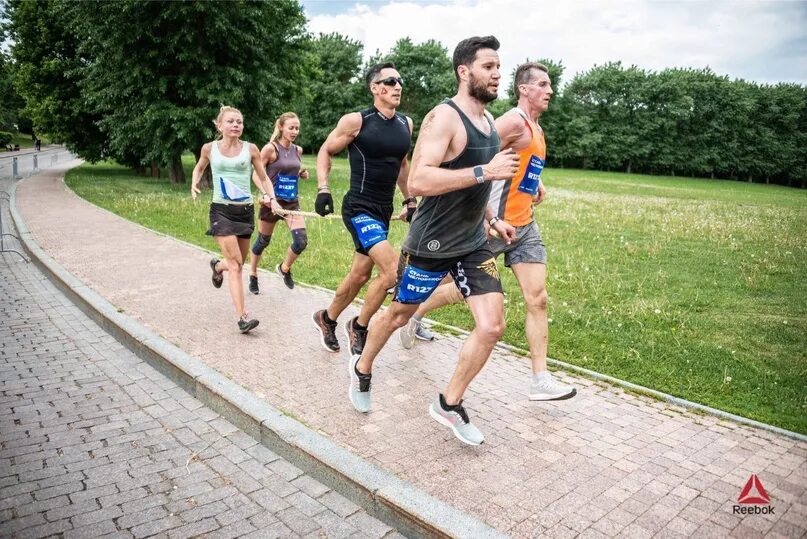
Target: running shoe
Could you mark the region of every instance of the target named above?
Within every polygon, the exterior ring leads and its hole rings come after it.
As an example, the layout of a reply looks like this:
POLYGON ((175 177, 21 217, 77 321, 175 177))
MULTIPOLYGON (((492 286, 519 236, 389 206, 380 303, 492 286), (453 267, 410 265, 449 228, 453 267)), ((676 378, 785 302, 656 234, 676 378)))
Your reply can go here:
POLYGON ((529 400, 538 401, 546 401, 570 399, 576 395, 576 388, 559 382, 546 370, 541 373, 533 376, 529 392, 529 400))
POLYGON ((251 293, 257 295, 259 294, 258 276, 249 275, 249 283, 248 288, 251 293))
POLYGON ((326 314, 326 310, 321 310, 313 313, 312 318, 315 326, 320 334, 321 342, 326 351, 333 352, 339 352, 340 348, 338 340, 335 334, 337 324, 336 322, 326 323, 324 320, 324 315, 326 314))
POLYGON ((431 341, 435 339, 435 335, 430 331, 426 328, 422 322, 418 322, 416 331, 415 336, 418 340, 425 341, 431 341))
POLYGON ((350 376, 350 384, 348 390, 348 395, 351 402, 356 410, 363 413, 368 413, 371 408, 371 395, 370 390, 372 374, 363 374, 358 371, 356 365, 360 358, 359 354, 352 355, 348 363, 348 368, 350 376))
POLYGON ((347 336, 350 348, 350 353, 353 355, 360 355, 366 342, 368 330, 366 329, 359 329, 354 325, 358 317, 354 317, 347 322, 344 327, 346 337, 347 336))
POLYGON ((294 282, 292 276, 291 271, 285 272, 282 269, 282 263, 276 265, 276 272, 281 276, 286 287, 290 289, 294 289, 294 282))
POLYGON ((461 441, 469 445, 481 445, 484 441, 484 437, 480 431, 471 423, 461 401, 458 404, 451 406, 446 405, 443 394, 439 394, 437 399, 432 404, 429 410, 431 417, 439 423, 452 429, 455 436, 461 441))
POLYGON ((212 258, 210 261, 210 265, 212 272, 212 283, 215 288, 221 288, 223 281, 223 273, 216 270, 216 266, 220 260, 216 258, 212 258))
POLYGON ((247 315, 243 315, 238 321, 238 328, 243 335, 247 333, 259 325, 259 321, 256 319, 249 319, 247 315))
POLYGON ((411 318, 407 324, 399 330, 399 335, 402 346, 406 349, 411 349, 414 345, 415 339, 426 341, 431 341, 435 338, 433 333, 426 329, 422 322, 411 318))

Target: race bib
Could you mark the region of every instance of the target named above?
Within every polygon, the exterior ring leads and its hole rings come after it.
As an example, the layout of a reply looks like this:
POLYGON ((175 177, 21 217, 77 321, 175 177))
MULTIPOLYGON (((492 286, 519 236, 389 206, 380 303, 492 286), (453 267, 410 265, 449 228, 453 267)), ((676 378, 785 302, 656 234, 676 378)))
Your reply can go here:
POLYGON ((291 201, 298 199, 298 176, 286 176, 279 173, 276 177, 274 187, 276 198, 280 200, 291 201))
POLYGON ((410 304, 417 304, 425 302, 449 271, 432 272, 434 271, 426 271, 407 264, 403 271, 395 300, 401 303, 410 304))
POLYGON ((546 161, 537 156, 533 155, 529 158, 529 162, 524 175, 518 187, 518 191, 533 195, 537 195, 539 186, 541 174, 546 161))
POLYGON ((383 223, 365 214, 360 214, 350 219, 357 233, 359 241, 364 249, 368 250, 376 244, 387 239, 387 229, 383 223))
POLYGON ((220 190, 224 199, 236 202, 242 202, 250 199, 252 195, 248 192, 246 192, 238 186, 229 180, 225 179, 224 177, 220 177, 220 190))

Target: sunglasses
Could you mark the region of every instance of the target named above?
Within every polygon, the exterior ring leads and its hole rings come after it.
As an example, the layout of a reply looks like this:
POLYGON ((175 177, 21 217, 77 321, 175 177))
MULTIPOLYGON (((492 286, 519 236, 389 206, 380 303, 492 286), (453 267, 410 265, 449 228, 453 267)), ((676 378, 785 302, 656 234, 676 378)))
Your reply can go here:
POLYGON ((396 83, 402 86, 404 85, 403 79, 399 77, 387 77, 387 78, 375 81, 372 81, 376 84, 382 84, 386 86, 395 86, 396 83))

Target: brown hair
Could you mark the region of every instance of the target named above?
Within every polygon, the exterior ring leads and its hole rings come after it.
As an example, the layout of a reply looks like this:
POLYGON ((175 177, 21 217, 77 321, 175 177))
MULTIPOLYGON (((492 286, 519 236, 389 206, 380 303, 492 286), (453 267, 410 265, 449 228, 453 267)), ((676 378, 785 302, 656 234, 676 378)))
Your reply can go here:
POLYGON ((470 66, 476 58, 477 51, 481 49, 491 49, 495 51, 499 49, 500 44, 497 38, 493 35, 481 37, 475 36, 461 41, 456 47, 453 53, 453 66, 456 79, 459 81, 459 75, 457 70, 460 65, 470 66))
POLYGON ((520 93, 518 87, 523 84, 527 84, 532 80, 533 76, 532 71, 537 70, 542 71, 548 74, 548 68, 543 64, 536 62, 526 62, 526 63, 519 65, 514 76, 514 94, 516 99, 520 98, 520 93))

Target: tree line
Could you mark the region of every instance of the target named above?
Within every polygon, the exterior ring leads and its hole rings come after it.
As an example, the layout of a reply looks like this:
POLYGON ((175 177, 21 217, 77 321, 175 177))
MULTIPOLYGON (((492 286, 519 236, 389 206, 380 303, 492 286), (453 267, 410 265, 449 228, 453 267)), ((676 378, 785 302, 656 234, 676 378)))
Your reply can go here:
MULTIPOLYGON (((92 3, 88 2, 5 0, 2 30, 11 52, 0 59, 0 125, 32 123, 37 132, 46 133, 89 161, 112 159, 145 173, 164 174, 177 183, 185 180, 180 157, 189 150, 198 156, 202 144, 215 136, 212 121, 221 104, 234 105, 245 114, 245 139, 261 144, 270 135, 275 117, 289 109, 298 113, 303 128, 298 143, 315 153, 342 114, 368 106, 371 100, 361 75, 370 63, 392 60, 406 81, 400 111, 412 117, 417 128, 427 112, 443 98, 454 94, 456 85, 448 49, 436 40, 418 44, 407 38, 400 39, 389 52, 376 51, 365 63, 362 43, 336 33, 310 35, 301 5, 295 0, 213 2, 205 3, 129 0, 92 3)), ((547 135, 549 161, 555 166, 735 179, 805 186, 807 172, 807 88, 796 84, 761 85, 717 75, 708 69, 670 69, 655 73, 613 62, 573 76, 560 92, 564 71, 563 63, 541 58, 549 68, 555 90, 550 110, 540 119, 547 135)), ((489 106, 495 116, 512 106, 511 76, 502 79, 510 94, 489 106)))

